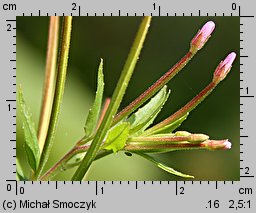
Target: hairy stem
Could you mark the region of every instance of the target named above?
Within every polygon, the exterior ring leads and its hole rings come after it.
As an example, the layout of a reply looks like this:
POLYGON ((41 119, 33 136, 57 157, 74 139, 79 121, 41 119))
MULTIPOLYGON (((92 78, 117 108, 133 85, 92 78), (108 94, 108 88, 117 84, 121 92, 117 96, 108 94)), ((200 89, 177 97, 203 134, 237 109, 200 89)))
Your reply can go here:
POLYGON ((185 140, 184 143, 178 143, 174 144, 173 142, 157 143, 154 144, 150 143, 136 142, 132 142, 128 143, 125 147, 125 151, 133 152, 152 153, 161 153, 179 150, 183 150, 200 149, 207 149, 199 143, 200 144, 191 143, 187 143, 185 140))
POLYGON ((115 116, 113 123, 113 125, 115 124, 122 119, 130 114, 143 104, 146 101, 150 98, 158 91, 176 75, 192 58, 204 45, 210 37, 210 36, 214 29, 215 25, 213 22, 207 22, 203 27, 196 35, 192 40, 190 44, 190 48, 187 54, 178 62, 166 73, 150 87, 143 93, 125 108, 115 116))
POLYGON ((71 180, 75 181, 78 180, 78 181, 82 180, 87 171, 94 160, 96 155, 105 136, 111 125, 113 118, 117 111, 120 105, 133 72, 138 59, 144 42, 150 25, 151 17, 144 17, 134 42, 127 59, 116 87, 112 97, 112 99, 101 124, 95 136, 89 149, 75 173, 71 180))
POLYGON ((204 134, 191 134, 187 135, 179 135, 161 136, 157 136, 157 135, 146 137, 141 136, 137 137, 132 137, 127 140, 127 143, 132 142, 153 142, 152 144, 156 143, 159 144, 159 142, 168 142, 178 143, 184 141, 192 142, 195 143, 199 143, 209 139, 209 136, 204 134))
POLYGON ((38 129, 38 140, 40 152, 42 152, 48 130, 49 123, 51 111, 52 109, 52 103, 54 92, 55 86, 56 66, 58 49, 59 31, 59 17, 57 16, 51 16, 50 19, 49 27, 48 44, 46 60, 45 77, 43 92, 42 102, 41 106, 41 110, 38 129))
POLYGON ((117 114, 114 119, 113 124, 114 125, 125 117, 133 112, 138 108, 150 98, 155 94, 179 72, 192 58, 194 55, 193 53, 189 52, 178 62, 167 72, 150 87, 145 91, 137 98, 126 107, 117 114))
POLYGON ((222 140, 206 140, 200 143, 190 143, 185 141, 183 142, 178 143, 168 142, 154 142, 156 143, 148 142, 131 142, 126 145, 124 150, 127 151, 132 152, 153 153, 161 153, 173 151, 192 150, 196 149, 217 150, 227 150, 231 148, 231 143, 226 139, 222 140))
MULTIPOLYGON (((72 149, 66 154, 53 166, 43 175, 41 176, 39 180, 49 180, 56 175, 57 175, 58 172, 62 170, 63 166, 64 165, 73 157, 77 154, 86 152, 88 150, 89 146, 90 145, 84 145, 78 147, 76 146, 72 149)), ((95 158, 95 160, 101 159, 102 158, 112 153, 111 151, 106 150, 102 150, 98 152, 95 158)), ((78 166, 81 162, 82 161, 78 162, 77 163, 78 166)))
POLYGON ((161 128, 169 124, 185 115, 186 113, 191 111, 205 99, 213 90, 217 85, 216 83, 212 82, 207 86, 196 96, 189 102, 184 106, 181 108, 176 112, 161 122, 152 127, 145 131, 145 135, 154 134, 158 132, 161 128))
POLYGON ((106 98, 105 102, 104 103, 104 104, 100 117, 98 121, 97 128, 98 129, 103 120, 104 117, 109 106, 111 99, 112 98, 106 98))
POLYGON ((54 96, 53 105, 52 111, 50 119, 49 128, 45 143, 41 156, 38 168, 35 178, 39 178, 42 172, 47 161, 52 147, 58 121, 60 110, 61 105, 63 97, 65 85, 66 75, 68 63, 69 50, 70 44, 71 35, 72 23, 72 16, 71 16, 64 17, 62 32, 62 38, 61 47, 58 66, 58 71, 56 81, 56 88, 54 96))
POLYGON ((76 147, 76 146, 72 149, 66 154, 52 167, 39 179, 42 180, 48 180, 55 175, 56 175, 57 172, 60 171, 63 165, 64 164, 70 160, 73 156, 79 153, 86 152, 88 150, 89 146, 85 145, 83 146, 76 147))

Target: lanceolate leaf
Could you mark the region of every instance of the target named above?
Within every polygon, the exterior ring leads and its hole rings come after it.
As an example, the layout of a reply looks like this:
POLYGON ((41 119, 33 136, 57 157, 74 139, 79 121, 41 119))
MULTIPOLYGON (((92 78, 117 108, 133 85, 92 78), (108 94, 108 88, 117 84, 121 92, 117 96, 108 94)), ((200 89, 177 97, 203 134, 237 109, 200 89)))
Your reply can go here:
POLYGON ((150 134, 156 134, 156 133, 158 134, 171 133, 181 125, 183 121, 185 121, 189 114, 189 113, 188 111, 185 115, 171 123, 161 128, 154 131, 155 132, 150 132, 150 134))
POLYGON ((16 180, 21 181, 26 180, 25 176, 20 163, 18 158, 16 158, 16 180))
POLYGON ((103 148, 107 150, 111 150, 115 153, 123 149, 127 140, 129 135, 130 123, 126 122, 124 122, 119 124, 118 124, 112 128, 108 134, 105 142, 103 146, 103 148))
POLYGON ((156 159, 151 156, 150 156, 146 154, 140 153, 135 153, 142 157, 148 160, 154 164, 158 167, 165 171, 170 173, 174 175, 186 178, 194 178, 194 176, 189 175, 181 173, 182 172, 177 171, 170 167, 160 162, 156 159))
POLYGON ((133 114, 128 118, 128 122, 132 123, 131 124, 131 127, 130 134, 137 135, 141 134, 149 125, 151 125, 158 114, 161 110, 163 106, 168 98, 170 93, 170 91, 167 92, 167 86, 164 86, 148 103, 137 111, 137 112, 133 114))
POLYGON ((31 118, 31 114, 28 107, 26 105, 24 100, 23 93, 21 88, 19 88, 18 95, 18 102, 21 112, 23 124, 24 134, 25 138, 25 142, 24 146, 30 167, 31 167, 35 172, 38 165, 40 156, 39 146, 38 143, 36 131, 34 125, 34 124, 31 118))
POLYGON ((85 128, 85 136, 89 137, 90 136, 93 134, 96 128, 100 113, 102 102, 104 88, 104 84, 103 67, 103 60, 102 58, 98 69, 98 73, 97 88, 95 99, 92 107, 89 111, 89 112, 85 125, 84 130, 85 128))

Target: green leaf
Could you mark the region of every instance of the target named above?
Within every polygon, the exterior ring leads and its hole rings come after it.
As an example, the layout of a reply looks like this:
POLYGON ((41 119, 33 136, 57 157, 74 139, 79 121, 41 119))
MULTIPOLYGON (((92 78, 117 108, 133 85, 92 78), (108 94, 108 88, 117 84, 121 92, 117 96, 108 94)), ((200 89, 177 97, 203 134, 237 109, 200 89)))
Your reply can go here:
POLYGON ((126 122, 124 122, 118 124, 111 129, 108 134, 105 142, 102 148, 106 149, 107 150, 111 150, 115 153, 123 149, 128 138, 129 134, 130 127, 130 123, 126 122))
POLYGON ((94 132, 96 128, 100 113, 102 103, 104 87, 103 65, 103 60, 102 58, 98 69, 98 73, 97 88, 95 99, 92 107, 89 111, 85 125, 84 130, 85 128, 85 136, 87 137, 91 136, 94 132))
POLYGON ((25 140, 24 148, 28 159, 28 162, 31 168, 35 171, 36 171, 39 162, 40 154, 39 147, 38 143, 37 136, 34 124, 31 118, 31 114, 28 107, 27 107, 25 102, 24 100, 23 93, 21 87, 20 87, 18 91, 18 102, 21 112, 23 125, 25 140))
POLYGON ((186 114, 178 119, 167 125, 161 128, 156 130, 150 134, 154 134, 158 133, 156 134, 162 133, 160 134, 165 133, 171 133, 176 129, 182 124, 182 122, 186 120, 189 114, 189 112, 186 113, 186 114))
POLYGON ((26 180, 26 178, 22 169, 20 162, 18 158, 16 158, 16 180, 21 181, 26 180))
POLYGON ((164 86, 147 104, 140 108, 137 112, 133 114, 128 118, 128 123, 129 121, 131 123, 131 127, 130 134, 137 135, 141 134, 149 125, 151 125, 158 114, 161 110, 163 106, 168 98, 170 93, 170 91, 167 92, 167 86, 164 86))
POLYGON ((160 162, 156 159, 151 156, 147 155, 148 154, 138 153, 137 152, 135 153, 142 157, 148 160, 154 164, 158 167, 165 171, 170 173, 174 175, 186 178, 194 178, 194 176, 189 175, 181 173, 182 172, 177 171, 170 167, 160 162))

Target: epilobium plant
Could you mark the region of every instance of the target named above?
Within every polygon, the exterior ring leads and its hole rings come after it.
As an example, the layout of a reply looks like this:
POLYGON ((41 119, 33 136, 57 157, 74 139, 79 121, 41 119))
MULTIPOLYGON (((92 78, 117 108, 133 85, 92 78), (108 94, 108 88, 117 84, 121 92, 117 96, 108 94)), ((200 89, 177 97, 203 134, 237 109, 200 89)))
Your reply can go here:
POLYGON ((191 111, 202 102, 225 77, 229 72, 236 57, 234 52, 229 53, 224 60, 220 62, 213 74, 212 81, 195 97, 176 112, 157 124, 152 124, 168 99, 170 92, 166 85, 193 57, 205 44, 209 39, 215 27, 214 22, 209 21, 201 28, 191 41, 189 50, 184 57, 159 79, 125 108, 118 112, 119 107, 125 93, 149 29, 151 17, 144 17, 140 26, 116 87, 112 96, 103 102, 104 83, 103 68, 103 62, 101 58, 98 73, 97 89, 94 102, 88 114, 84 128, 84 136, 76 143, 72 149, 47 171, 43 173, 45 165, 47 161, 53 144, 64 91, 68 60, 72 22, 72 17, 63 17, 60 49, 58 54, 58 35, 59 17, 51 17, 50 22, 45 81, 39 127, 37 135, 29 110, 25 103, 21 88, 18 93, 19 107, 23 116, 24 144, 28 162, 31 169, 30 174, 24 174, 18 161, 17 166, 17 180, 49 180, 59 173, 71 168, 78 167, 71 180, 82 180, 90 167, 93 161, 104 157, 113 153, 122 152, 129 156, 138 155, 148 160, 160 168, 174 175, 187 178, 193 178, 193 176, 181 173, 162 163, 152 155, 156 153, 162 153, 174 151, 202 149, 209 150, 227 150, 231 148, 231 143, 228 139, 218 140, 211 139, 208 135, 200 133, 191 133, 187 131, 180 131, 176 130, 188 116, 191 111))

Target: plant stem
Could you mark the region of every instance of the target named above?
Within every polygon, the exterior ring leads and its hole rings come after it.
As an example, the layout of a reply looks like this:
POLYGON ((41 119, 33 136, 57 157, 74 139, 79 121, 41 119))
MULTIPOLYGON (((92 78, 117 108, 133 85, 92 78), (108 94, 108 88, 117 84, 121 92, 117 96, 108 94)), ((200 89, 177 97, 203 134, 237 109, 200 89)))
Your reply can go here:
POLYGON ((153 134, 158 132, 162 128, 167 125, 172 123, 191 111, 201 103, 214 89, 222 80, 224 80, 227 75, 230 71, 233 63, 237 55, 233 52, 226 57, 224 61, 221 61, 217 67, 214 72, 213 78, 211 83, 203 89, 200 93, 184 106, 179 110, 172 115, 167 118, 163 121, 145 131, 145 135, 153 134))
POLYGON ((159 144, 159 142, 163 142, 164 143, 166 142, 171 143, 169 142, 177 143, 186 141, 191 142, 199 143, 209 139, 209 136, 202 134, 189 134, 191 135, 183 136, 172 135, 168 136, 155 136, 157 135, 144 137, 142 136, 136 137, 132 137, 127 140, 127 143, 132 142, 146 142, 144 143, 153 142, 150 144, 159 144))
MULTIPOLYGON (((41 176, 39 180, 48 180, 52 177, 60 170, 61 170, 62 165, 70 159, 71 159, 73 155, 78 154, 76 147, 75 147, 72 149, 66 154, 53 166, 43 175, 41 176)), ((87 145, 86 147, 88 147, 87 145)))
POLYGON ((44 145, 48 129, 49 123, 52 107, 52 103, 54 92, 55 87, 56 65, 58 49, 59 31, 59 17, 57 16, 51 16, 50 19, 49 27, 48 44, 46 60, 45 77, 42 100, 40 117, 39 121, 38 134, 38 140, 40 152, 42 152, 44 145))
POLYGON ((78 181, 82 180, 87 171, 94 160, 97 153, 103 140, 106 135, 107 131, 108 131, 113 120, 113 118, 117 111, 119 107, 124 95, 129 82, 140 54, 144 41, 150 25, 151 17, 144 17, 134 42, 127 59, 116 87, 112 97, 112 99, 101 124, 97 132, 87 153, 83 159, 80 165, 72 178, 73 181, 79 180, 78 181))
MULTIPOLYGON (((106 98, 106 100, 105 100, 103 108, 101 112, 100 117, 97 124, 97 131, 99 127, 102 122, 103 119, 109 106, 111 99, 112 98, 106 98)), ((87 143, 93 139, 95 135, 95 134, 94 132, 91 136, 87 137, 86 136, 82 138, 82 139, 78 141, 76 145, 79 146, 87 143)))
POLYGON ((67 162, 75 155, 79 153, 85 152, 87 151, 89 147, 88 145, 86 145, 77 147, 76 146, 72 149, 66 154, 52 167, 39 179, 42 180, 47 180, 51 177, 52 177, 62 168, 63 164, 67 162))
POLYGON ((115 124, 133 112, 145 102, 150 98, 157 92, 167 83, 187 64, 192 58, 194 55, 193 53, 189 52, 178 62, 167 72, 150 87, 145 91, 137 98, 126 107, 117 114, 114 119, 113 124, 114 125, 115 124))
POLYGON ((52 147, 58 121, 60 110, 61 105, 63 97, 65 85, 66 76, 68 61, 70 43, 72 26, 72 16, 71 16, 64 17, 62 32, 62 38, 60 54, 58 66, 58 70, 56 82, 56 88, 54 96, 53 105, 51 116, 50 120, 48 133, 46 139, 46 140, 41 156, 39 164, 38 169, 36 172, 35 178, 38 179, 40 176, 47 161, 52 147))
MULTIPOLYGON (((48 180, 55 176, 62 168, 64 164, 70 160, 74 155, 88 151, 89 145, 84 145, 78 147, 76 146, 72 149, 66 154, 53 166, 43 175, 41 176, 39 180, 48 180)), ((95 160, 101 159, 101 158, 106 156, 112 153, 111 151, 105 150, 100 150, 102 151, 98 152, 95 158, 95 160)), ((80 161, 79 163, 81 163, 80 161)))
POLYGON ((143 93, 125 108, 115 116, 113 123, 113 125, 115 124, 130 114, 143 104, 146 101, 150 98, 159 90, 173 78, 193 57, 204 45, 210 37, 211 34, 214 29, 215 26, 213 22, 207 22, 202 29, 196 35, 192 40, 190 46, 190 48, 187 54, 178 62, 167 72, 150 87, 143 93))
POLYGON ((98 121, 97 128, 98 129, 100 125, 101 124, 104 117, 109 106, 111 99, 112 98, 106 98, 105 102, 104 103, 104 104, 100 117, 98 121))
POLYGON ((184 106, 176 112, 161 122, 152 127, 145 131, 145 135, 154 134, 158 132, 161 128, 171 123, 185 115, 186 113, 191 111, 205 99, 213 90, 217 85, 216 83, 212 82, 207 86, 196 96, 189 102, 184 106))
POLYGON ((173 151, 182 150, 201 149, 207 149, 199 143, 189 143, 185 141, 182 143, 183 142, 177 143, 170 142, 160 143, 156 142, 155 144, 149 144, 141 142, 131 142, 125 146, 125 151, 133 152, 152 153, 163 153, 173 151))
POLYGON ((134 152, 147 153, 161 153, 173 151, 184 150, 193 150, 197 149, 214 150, 226 150, 231 148, 231 143, 226 139, 224 140, 207 140, 200 143, 189 143, 185 141, 184 142, 176 143, 169 142, 161 143, 157 142, 153 143, 137 142, 131 142, 126 145, 124 151, 134 152))

